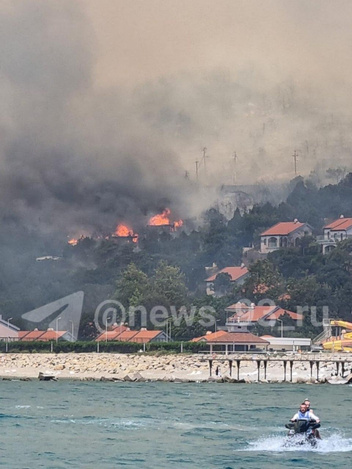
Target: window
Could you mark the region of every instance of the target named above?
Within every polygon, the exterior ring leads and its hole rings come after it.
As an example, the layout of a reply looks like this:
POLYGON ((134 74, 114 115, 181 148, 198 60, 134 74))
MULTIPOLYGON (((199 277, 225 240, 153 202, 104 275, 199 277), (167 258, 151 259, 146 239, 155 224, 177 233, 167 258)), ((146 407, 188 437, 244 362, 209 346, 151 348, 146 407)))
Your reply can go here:
POLYGON ((269 248, 273 248, 277 247, 277 238, 273 237, 270 237, 268 241, 268 246, 269 248))

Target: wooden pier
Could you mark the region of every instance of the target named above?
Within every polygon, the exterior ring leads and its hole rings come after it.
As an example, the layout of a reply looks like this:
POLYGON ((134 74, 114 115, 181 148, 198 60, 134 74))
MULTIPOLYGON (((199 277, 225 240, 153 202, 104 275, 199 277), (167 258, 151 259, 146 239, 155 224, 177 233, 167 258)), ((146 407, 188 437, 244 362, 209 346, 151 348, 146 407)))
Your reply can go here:
POLYGON ((336 376, 344 376, 345 372, 352 369, 352 356, 338 357, 332 354, 328 358, 324 353, 324 356, 305 355, 283 356, 280 357, 272 355, 260 355, 256 354, 252 356, 245 354, 232 354, 225 357, 219 356, 212 356, 206 359, 209 363, 209 376, 213 377, 213 366, 214 362, 219 363, 228 363, 229 375, 233 379, 233 373, 234 363, 236 366, 236 375, 235 379, 240 380, 240 368, 242 362, 249 362, 256 363, 257 367, 257 380, 261 381, 261 368, 264 374, 263 379, 267 380, 267 370, 268 362, 281 362, 283 365, 283 381, 293 382, 293 374, 294 364, 306 362, 310 367, 310 379, 320 381, 319 372, 321 363, 333 363, 336 367, 336 376))

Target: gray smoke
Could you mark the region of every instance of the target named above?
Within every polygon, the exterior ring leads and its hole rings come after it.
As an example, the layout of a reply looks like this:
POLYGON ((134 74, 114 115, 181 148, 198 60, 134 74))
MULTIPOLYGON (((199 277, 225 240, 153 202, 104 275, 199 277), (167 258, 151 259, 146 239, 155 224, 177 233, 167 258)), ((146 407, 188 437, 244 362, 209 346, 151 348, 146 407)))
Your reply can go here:
MULTIPOLYGON (((0 9, 1 70, 0 94, 3 111, 0 118, 0 215, 3 226, 9 223, 41 232, 59 232, 65 235, 110 233, 118 222, 129 222, 134 226, 145 223, 147 217, 168 206, 180 217, 194 216, 213 202, 217 185, 234 182, 245 184, 294 178, 292 154, 295 148, 298 152, 298 170, 305 175, 319 167, 319 178, 329 166, 348 166, 351 154, 350 112, 344 113, 342 91, 336 99, 326 93, 332 81, 314 74, 314 66, 307 67, 307 84, 301 70, 296 78, 292 67, 270 68, 263 61, 260 40, 256 36, 257 52, 252 51, 245 64, 245 51, 240 52, 241 63, 234 67, 230 44, 239 40, 241 31, 234 32, 228 23, 218 44, 205 39, 200 48, 198 33, 192 31, 195 47, 190 40, 190 34, 179 34, 180 43, 174 43, 174 54, 166 55, 162 43, 169 41, 171 32, 163 22, 165 18, 179 24, 178 10, 161 9, 151 29, 138 29, 145 25, 143 7, 141 12, 120 1, 89 2, 21 0, 2 2, 0 9), (110 55, 112 71, 130 72, 124 83, 118 81, 100 86, 103 74, 107 75, 107 63, 101 65, 101 39, 105 26, 114 39, 110 55), (159 49, 165 62, 164 72, 151 73, 148 58, 155 57, 159 49), (191 68, 173 65, 204 56, 209 57, 209 64, 191 68), (139 46, 140 52, 134 62, 141 68, 126 67, 126 57, 139 46), (195 160, 199 161, 199 181, 205 188, 200 192, 195 190, 195 160), (322 86, 317 90, 312 87, 313 79, 321 78, 322 86), (99 27, 92 11, 104 19, 99 27), (207 146, 207 158, 203 162, 201 150, 207 146), (190 58, 182 46, 190 45, 190 58), (234 150, 239 155, 235 166, 233 158, 234 150), (189 173, 189 179, 184 178, 185 170, 189 173), (144 76, 148 69, 150 78, 144 76)), ((282 6, 277 11, 275 2, 269 2, 273 23, 265 26, 265 33, 274 51, 269 61, 275 62, 287 57, 286 42, 275 48, 277 34, 286 36, 281 21, 289 17, 300 23, 304 33, 296 40, 306 63, 310 53, 303 49, 311 38, 304 14, 307 8, 301 1, 295 9, 290 2, 281 2, 282 6)), ((206 1, 204 25, 213 22, 219 31, 227 14, 248 12, 241 33, 249 26, 258 26, 259 17, 256 5, 246 6, 222 0, 223 15, 211 15, 211 2, 206 1)), ((196 1, 189 7, 190 17, 196 17, 196 1)), ((149 6, 154 10, 159 2, 152 0, 149 6)), ((299 54, 297 50, 292 60, 295 66, 299 54)), ((349 34, 344 24, 342 35, 349 34)), ((319 35, 322 29, 317 27, 314 32, 319 35)))
POLYGON ((83 233, 87 234, 111 232, 119 221, 136 221, 168 206, 180 210, 184 183, 183 171, 176 155, 167 144, 149 131, 133 112, 132 105, 120 89, 112 89, 105 93, 95 91, 92 75, 94 71, 94 35, 79 3, 68 1, 34 2, 21 1, 6 5, 0 12, 0 37, 2 45, 0 56, 2 68, 0 89, 5 105, 0 124, 1 135, 0 178, 0 208, 2 219, 16 221, 34 229, 72 234, 83 233))

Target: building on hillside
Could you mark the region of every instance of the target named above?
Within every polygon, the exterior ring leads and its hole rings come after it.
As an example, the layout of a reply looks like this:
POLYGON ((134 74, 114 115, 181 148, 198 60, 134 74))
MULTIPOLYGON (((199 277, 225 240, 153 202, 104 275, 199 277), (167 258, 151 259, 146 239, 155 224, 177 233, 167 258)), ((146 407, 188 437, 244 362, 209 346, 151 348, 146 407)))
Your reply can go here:
POLYGON ((243 263, 240 267, 226 267, 218 271, 209 277, 205 280, 206 286, 206 294, 209 295, 222 296, 225 294, 220 292, 216 292, 214 288, 214 282, 217 276, 222 273, 229 275, 231 279, 231 284, 236 285, 241 285, 249 275, 248 270, 243 263))
POLYGON ((266 254, 281 248, 296 246, 299 239, 305 236, 312 235, 312 228, 306 223, 301 223, 296 219, 292 222, 280 222, 260 234, 260 252, 266 254))
POLYGON ((309 351, 313 341, 309 338, 301 338, 279 337, 274 337, 270 335, 265 335, 260 337, 270 343, 268 347, 269 351, 280 351, 284 352, 291 351, 295 352, 300 351, 309 351))
POLYGON ((16 326, 10 323, 9 320, 3 320, 1 314, 0 316, 0 341, 16 341, 18 340, 19 328, 16 326))
POLYGON ((236 303, 226 308, 225 311, 231 315, 228 319, 226 325, 229 332, 233 331, 235 329, 240 325, 246 327, 254 325, 258 323, 263 326, 273 327, 275 324, 282 316, 287 315, 294 321, 295 321, 297 326, 302 324, 303 319, 303 315, 298 313, 292 312, 284 309, 278 306, 257 306, 253 303, 249 306, 242 303, 236 303))
POLYGON ((36 329, 32 331, 19 331, 19 341, 43 341, 48 342, 53 341, 66 341, 73 342, 76 340, 69 331, 57 331, 51 328, 50 328, 45 331, 36 329))
POLYGON ((212 332, 208 331, 206 335, 192 339, 192 342, 204 342, 209 344, 210 353, 223 353, 227 354, 235 352, 245 352, 250 351, 254 352, 259 351, 265 351, 269 345, 268 341, 257 336, 251 333, 247 330, 239 330, 232 332, 222 331, 212 332))
POLYGON ((329 252, 334 249, 337 245, 337 243, 342 241, 348 238, 352 237, 352 218, 345 218, 341 214, 340 218, 330 223, 323 228, 323 236, 317 239, 318 243, 322 246, 322 253, 325 254, 329 252))

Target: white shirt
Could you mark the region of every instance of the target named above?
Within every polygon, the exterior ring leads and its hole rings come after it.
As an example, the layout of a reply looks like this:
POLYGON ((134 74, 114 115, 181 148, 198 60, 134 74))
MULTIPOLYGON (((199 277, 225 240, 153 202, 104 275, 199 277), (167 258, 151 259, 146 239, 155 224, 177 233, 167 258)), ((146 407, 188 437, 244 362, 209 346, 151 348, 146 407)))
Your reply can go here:
MULTIPOLYGON (((313 420, 320 421, 319 417, 314 414, 312 410, 310 410, 309 413, 310 419, 313 420)), ((298 412, 292 417, 291 421, 292 420, 297 420, 299 419, 298 412)))

